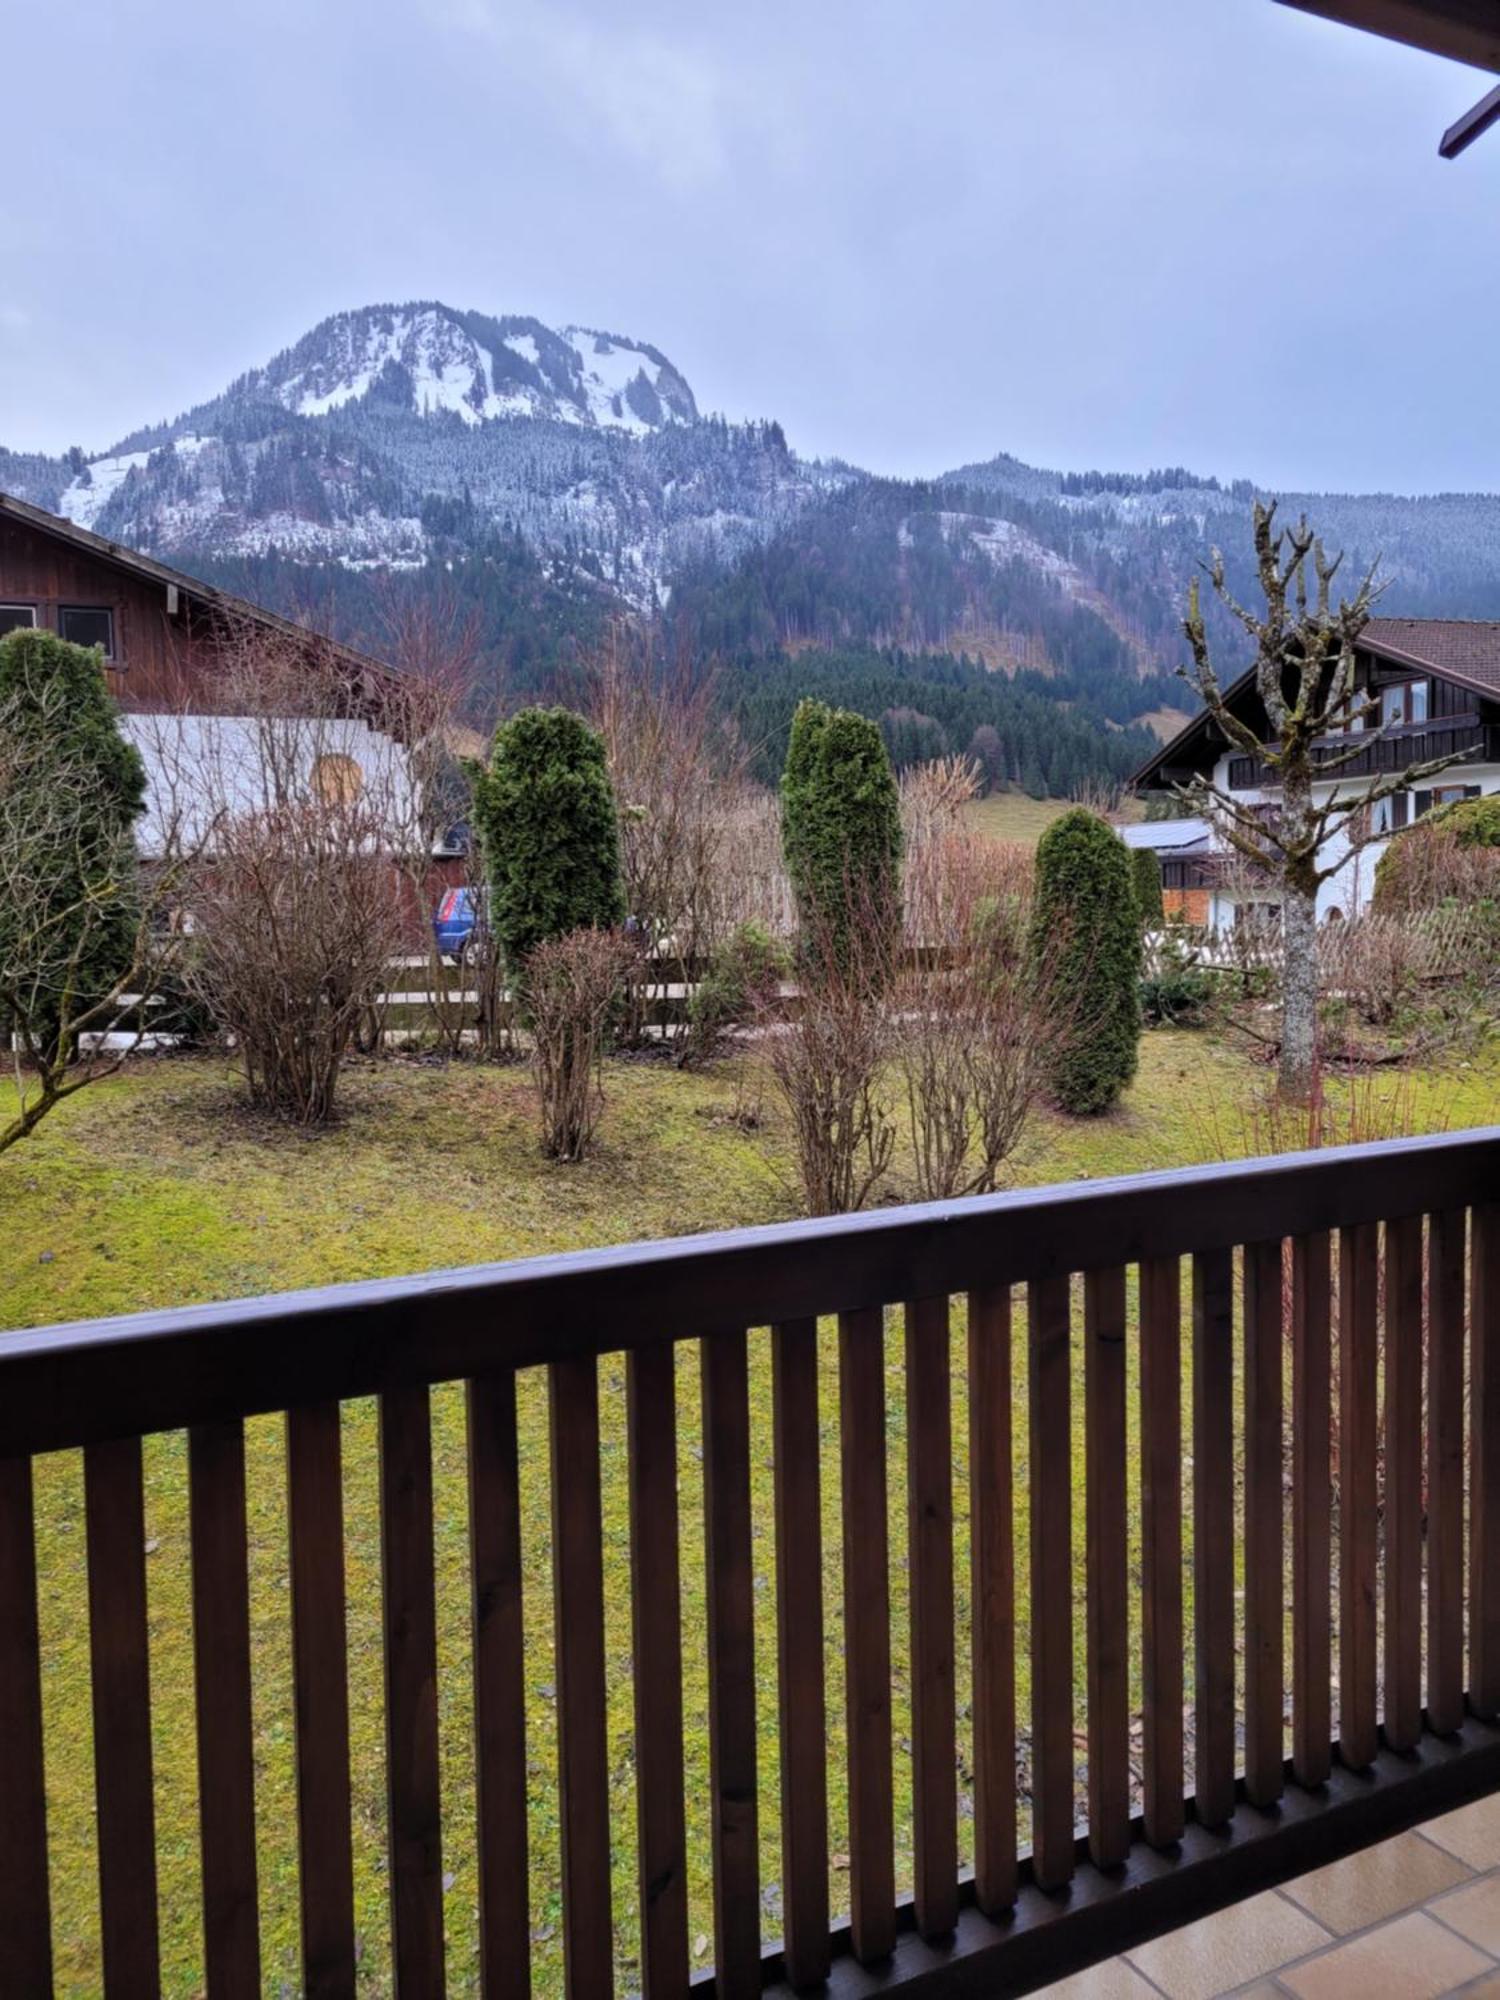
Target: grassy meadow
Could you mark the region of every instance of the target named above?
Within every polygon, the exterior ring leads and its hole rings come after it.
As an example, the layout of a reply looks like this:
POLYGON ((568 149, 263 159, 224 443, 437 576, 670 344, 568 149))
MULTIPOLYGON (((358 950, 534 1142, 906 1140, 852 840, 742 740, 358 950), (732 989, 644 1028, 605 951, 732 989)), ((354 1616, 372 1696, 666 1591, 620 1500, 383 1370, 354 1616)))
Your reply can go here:
MULTIPOLYGON (((315 1137, 269 1128, 245 1114, 223 1057, 143 1061, 62 1107, 35 1139, 0 1160, 0 1321, 13 1327, 787 1217, 795 1212, 784 1123, 753 1071, 731 1062, 689 1075, 655 1062, 611 1062, 603 1150, 583 1166, 554 1167, 538 1153, 525 1070, 392 1059, 350 1069, 340 1123, 315 1137), (735 1116, 760 1101, 758 1124, 735 1116)), ((81 1466, 75 1453, 38 1462, 37 1493, 58 1992, 88 1996, 100 1991, 81 1466)), ((174 1433, 147 1441, 146 1497, 164 1994, 192 1997, 203 1989, 197 1846, 185 1438, 174 1433)), ((1144 1037, 1140 1075, 1117 1113, 1095 1122, 1039 1117, 1016 1164, 1017 1181, 1039 1183, 1231 1156, 1255 1146, 1262 1074, 1216 1036, 1161 1030, 1144 1037)), ((278 1418, 247 1426, 264 1990, 300 1991, 284 1467, 278 1418)), ((344 1435, 357 1899, 363 1992, 388 1994, 375 1410, 363 1401, 345 1405, 344 1435)), ((475 1991, 477 1957, 462 1393, 442 1387, 433 1396, 447 1930, 451 1991, 475 1991)), ((540 1996, 561 1992, 545 1382, 533 1371, 520 1380, 535 1977, 540 1996)), ((622 1990, 634 1988, 637 1959, 623 1359, 600 1363, 617 1956, 622 1990)), ((691 1946, 698 1968, 711 1962, 701 1455, 695 1355, 678 1352, 691 1946)), ((760 1332, 750 1340, 764 1936, 780 1934, 769 1346, 760 1332)), ((846 1808, 840 1784, 843 1690, 835 1341, 829 1326, 820 1341, 833 1908, 847 1907, 846 1808)), ((901 1334, 894 1314, 887 1327, 899 1880, 911 1877, 901 1334)), ((1377 1078, 1362 1114, 1421 1130, 1490 1119, 1500 1063, 1490 1058, 1429 1075, 1377 1078)), ((968 1506, 961 1299, 953 1313, 960 1811, 968 1804, 968 1506)), ((1026 1722, 1027 1563, 1024 1341, 1017 1342, 1017 1531, 1021 1722, 1026 1722)), ((1081 1581, 1082 1396, 1074 1404, 1075 1504, 1071 1547, 1058 1550, 1081 1581)), ((890 1194, 910 1193, 909 1163, 897 1157, 890 1194)), ((1083 1686, 1080 1598, 1074 1680, 1083 1686)))

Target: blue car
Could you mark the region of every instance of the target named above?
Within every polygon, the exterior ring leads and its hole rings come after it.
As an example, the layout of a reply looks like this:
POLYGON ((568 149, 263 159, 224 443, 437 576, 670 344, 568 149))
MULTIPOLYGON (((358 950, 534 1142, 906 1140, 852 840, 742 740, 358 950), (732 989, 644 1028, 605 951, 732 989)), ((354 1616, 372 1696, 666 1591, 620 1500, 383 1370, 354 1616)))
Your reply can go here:
POLYGON ((444 956, 462 964, 479 923, 477 891, 466 885, 451 888, 443 895, 433 921, 434 936, 439 952, 444 956))

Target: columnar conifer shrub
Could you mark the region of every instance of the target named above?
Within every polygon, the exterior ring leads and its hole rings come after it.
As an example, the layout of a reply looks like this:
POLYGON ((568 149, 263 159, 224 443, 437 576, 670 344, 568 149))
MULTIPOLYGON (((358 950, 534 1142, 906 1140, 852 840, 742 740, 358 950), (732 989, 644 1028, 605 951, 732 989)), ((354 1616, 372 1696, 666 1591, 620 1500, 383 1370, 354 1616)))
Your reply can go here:
POLYGON ((1058 1036, 1051 1065, 1051 1087, 1060 1107, 1075 1114, 1097 1114, 1109 1109, 1135 1074, 1140 1026, 1141 943, 1139 909, 1129 851, 1103 819, 1077 807, 1053 822, 1039 842, 1030 949, 1037 964, 1045 963, 1064 1028, 1058 1036))
POLYGON ((1162 923, 1164 916, 1161 869, 1158 855, 1152 849, 1138 848, 1130 850, 1138 907, 1143 928, 1154 929, 1162 923))
POLYGON ((558 707, 525 709, 496 729, 489 765, 471 769, 474 816, 490 887, 490 924, 508 966, 518 972, 541 941, 577 930, 615 926, 624 916, 616 803, 600 735, 574 712, 558 707))
POLYGON ((886 747, 877 724, 857 714, 805 699, 795 713, 781 788, 783 848, 804 938, 817 935, 821 952, 851 950, 855 934, 873 927, 895 937, 899 930, 901 833, 899 794, 886 747))

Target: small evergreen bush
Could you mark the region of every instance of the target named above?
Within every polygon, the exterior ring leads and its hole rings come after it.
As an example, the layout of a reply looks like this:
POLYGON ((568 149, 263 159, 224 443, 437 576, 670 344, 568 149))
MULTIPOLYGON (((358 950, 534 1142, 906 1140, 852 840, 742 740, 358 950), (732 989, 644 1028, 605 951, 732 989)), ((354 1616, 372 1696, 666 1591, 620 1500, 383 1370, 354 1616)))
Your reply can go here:
POLYGON ((888 951, 899 933, 901 832, 899 795, 889 756, 878 724, 856 713, 804 699, 794 716, 781 790, 783 851, 805 940, 813 935, 826 939, 842 957, 858 943, 888 951))
POLYGON ((688 1027, 683 1060, 690 1062, 708 1058, 727 1029, 750 1018, 758 1005, 771 995, 788 968, 786 951, 762 925, 747 921, 716 947, 706 971, 694 990, 688 1012, 688 1027))
POLYGON ((510 971, 519 971, 540 942, 578 930, 610 928, 623 917, 617 811, 602 739, 581 717, 563 707, 525 709, 497 728, 488 765, 470 767, 474 816, 490 887, 490 924, 510 971))
POLYGON ((1030 943, 1037 977, 1047 979, 1057 1021, 1057 1041, 1051 1067, 1051 1087, 1059 1106, 1074 1114, 1094 1115, 1110 1109, 1136 1072, 1140 1030, 1141 931, 1130 851, 1105 822, 1084 808, 1074 808, 1052 823, 1040 840, 1030 943))
POLYGON ((1137 848, 1130 851, 1135 889, 1142 927, 1149 930, 1159 928, 1165 919, 1160 861, 1155 851, 1148 848, 1137 848))

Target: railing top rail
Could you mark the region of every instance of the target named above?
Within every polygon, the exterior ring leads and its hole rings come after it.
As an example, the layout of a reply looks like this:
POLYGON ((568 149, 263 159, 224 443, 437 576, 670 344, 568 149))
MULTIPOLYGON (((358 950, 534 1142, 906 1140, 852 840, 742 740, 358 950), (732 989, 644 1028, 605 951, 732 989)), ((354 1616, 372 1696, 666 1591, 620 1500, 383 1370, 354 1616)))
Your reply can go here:
POLYGON ((803 1317, 1236 1245, 1500 1198, 1500 1125, 1463 1132, 1054 1185, 995 1195, 525 1259, 16 1332, 0 1336, 0 1457, 43 1451, 471 1375, 803 1317))

